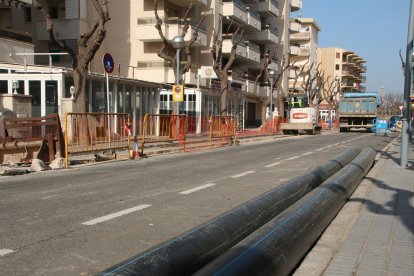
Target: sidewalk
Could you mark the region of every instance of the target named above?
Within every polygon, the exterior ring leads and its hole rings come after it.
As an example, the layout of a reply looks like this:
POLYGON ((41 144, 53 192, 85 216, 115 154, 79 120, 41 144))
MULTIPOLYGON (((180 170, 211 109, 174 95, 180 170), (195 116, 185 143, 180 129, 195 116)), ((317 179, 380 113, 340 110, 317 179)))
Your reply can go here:
POLYGON ((321 237, 315 246, 309 253, 293 275, 388 275, 409 276, 414 275, 414 142, 409 143, 409 166, 406 170, 399 166, 400 151, 401 146, 399 137, 392 142, 381 156, 377 156, 377 162, 356 190, 347 203, 321 237))

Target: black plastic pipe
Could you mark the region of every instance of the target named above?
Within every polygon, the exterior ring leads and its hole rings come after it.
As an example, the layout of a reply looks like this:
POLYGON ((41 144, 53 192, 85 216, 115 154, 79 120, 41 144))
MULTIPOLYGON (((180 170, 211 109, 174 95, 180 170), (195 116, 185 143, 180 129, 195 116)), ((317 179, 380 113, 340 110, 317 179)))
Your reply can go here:
POLYGON ((246 237, 286 209, 349 163, 360 153, 362 149, 350 148, 322 165, 310 170, 299 176, 223 214, 210 220, 206 223, 198 226, 185 233, 109 268, 99 274, 102 275, 189 275, 195 272, 246 237))
POLYGON ((373 164, 376 153, 374 149, 369 147, 364 149, 360 155, 343 169, 272 220, 199 271, 194 275, 289 275, 327 227, 365 176, 373 164))

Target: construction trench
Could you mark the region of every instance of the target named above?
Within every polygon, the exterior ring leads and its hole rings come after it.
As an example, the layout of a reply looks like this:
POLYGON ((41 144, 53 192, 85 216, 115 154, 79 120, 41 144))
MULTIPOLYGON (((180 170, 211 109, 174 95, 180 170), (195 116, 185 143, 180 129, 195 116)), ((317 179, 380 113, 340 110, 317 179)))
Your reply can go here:
POLYGON ((361 148, 350 148, 323 164, 304 173, 277 187, 182 234, 100 272, 99 275, 245 275, 290 275, 340 210, 371 168, 374 162, 376 152, 372 147, 361 148))

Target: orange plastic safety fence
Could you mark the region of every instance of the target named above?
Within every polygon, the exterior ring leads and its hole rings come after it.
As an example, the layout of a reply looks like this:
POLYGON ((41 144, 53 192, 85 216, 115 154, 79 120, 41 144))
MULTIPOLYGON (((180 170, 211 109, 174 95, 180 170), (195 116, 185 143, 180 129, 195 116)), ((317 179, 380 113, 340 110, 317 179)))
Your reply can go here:
MULTIPOLYGON (((77 153, 101 151, 102 150, 109 150, 129 148, 130 130, 130 119, 129 114, 125 113, 68 113, 65 117, 65 142, 66 156, 77 153)), ((68 164, 68 156, 67 158, 67 166, 68 164)))

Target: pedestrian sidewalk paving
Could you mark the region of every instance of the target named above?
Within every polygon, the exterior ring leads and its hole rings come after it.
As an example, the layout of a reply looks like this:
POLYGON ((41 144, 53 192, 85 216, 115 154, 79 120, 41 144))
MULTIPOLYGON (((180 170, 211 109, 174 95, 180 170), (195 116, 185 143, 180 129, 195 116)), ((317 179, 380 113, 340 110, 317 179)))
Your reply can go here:
POLYGON ((399 167, 400 159, 401 141, 399 137, 392 141, 380 156, 378 154, 376 163, 331 224, 325 231, 314 247, 308 254, 294 275, 388 275, 409 276, 414 275, 414 142, 409 143, 408 168, 399 167))

